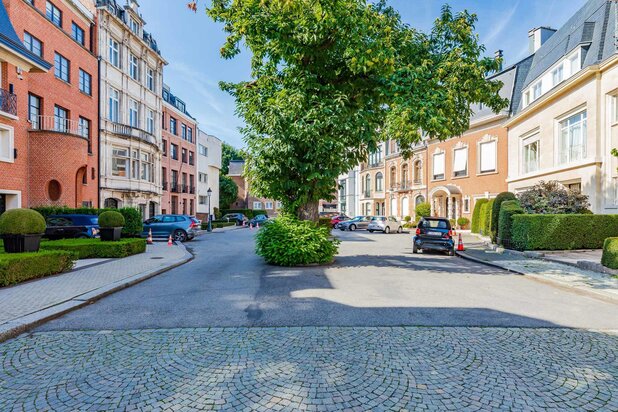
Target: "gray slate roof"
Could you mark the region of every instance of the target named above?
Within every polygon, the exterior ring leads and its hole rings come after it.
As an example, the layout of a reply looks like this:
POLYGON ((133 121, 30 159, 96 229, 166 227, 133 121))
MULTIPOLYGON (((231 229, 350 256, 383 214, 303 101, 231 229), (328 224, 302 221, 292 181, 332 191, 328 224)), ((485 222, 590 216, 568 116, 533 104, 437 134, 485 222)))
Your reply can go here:
POLYGON ((15 30, 10 20, 4 5, 0 0, 0 43, 7 47, 27 60, 31 61, 48 70, 52 67, 52 65, 33 53, 25 47, 15 31, 15 30))

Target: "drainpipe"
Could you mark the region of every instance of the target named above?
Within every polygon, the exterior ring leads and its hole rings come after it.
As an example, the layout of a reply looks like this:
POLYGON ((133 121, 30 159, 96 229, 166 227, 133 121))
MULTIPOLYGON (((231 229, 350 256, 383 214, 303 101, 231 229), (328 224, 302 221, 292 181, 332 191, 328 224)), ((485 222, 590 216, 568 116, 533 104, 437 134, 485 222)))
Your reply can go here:
POLYGON ((98 142, 97 162, 98 166, 97 175, 97 184, 98 190, 97 197, 97 207, 101 209, 101 190, 102 192, 101 183, 101 147, 102 149, 101 140, 101 128, 100 130, 101 122, 101 88, 102 84, 101 67, 101 58, 99 55, 98 60, 98 80, 99 85, 98 90, 98 122, 97 126, 98 142))

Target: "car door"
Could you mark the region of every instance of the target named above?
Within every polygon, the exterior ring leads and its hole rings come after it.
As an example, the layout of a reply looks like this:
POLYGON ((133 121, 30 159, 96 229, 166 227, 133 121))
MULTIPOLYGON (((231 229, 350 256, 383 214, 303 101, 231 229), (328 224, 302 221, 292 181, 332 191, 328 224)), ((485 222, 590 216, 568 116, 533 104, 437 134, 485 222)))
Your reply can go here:
POLYGON ((161 233, 162 235, 167 237, 167 236, 171 235, 176 228, 177 223, 177 218, 176 216, 168 215, 163 215, 161 221, 162 219, 161 228, 161 233))
POLYGON ((360 218, 357 224, 358 229, 362 229, 366 230, 368 227, 371 217, 364 216, 360 218))
POLYGON ((144 233, 148 234, 150 230, 152 231, 152 235, 155 236, 162 236, 163 234, 161 230, 162 229, 162 225, 161 216, 155 216, 145 221, 144 228, 144 233))

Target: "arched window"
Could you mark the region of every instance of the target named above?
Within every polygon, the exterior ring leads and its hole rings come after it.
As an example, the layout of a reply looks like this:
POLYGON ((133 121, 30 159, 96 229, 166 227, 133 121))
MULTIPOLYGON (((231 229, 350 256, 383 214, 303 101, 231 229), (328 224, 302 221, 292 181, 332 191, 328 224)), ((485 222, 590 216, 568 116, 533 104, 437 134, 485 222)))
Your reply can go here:
POLYGON ((365 188, 364 193, 365 191, 365 196, 368 197, 370 196, 371 186, 371 178, 370 174, 367 174, 365 177, 365 188))
POLYGON ((420 160, 417 160, 414 164, 414 183, 417 184, 421 184, 422 180, 422 165, 420 160))
POLYGON ((113 209, 117 209, 118 207, 118 200, 117 200, 113 198, 106 198, 104 202, 104 207, 106 208, 113 209))
POLYGON ((409 167, 407 163, 402 166, 402 173, 401 177, 402 183, 402 188, 408 188, 409 186, 409 167))
POLYGON ((382 192, 383 190, 383 175, 380 171, 376 174, 376 178, 375 187, 376 192, 382 192))
POLYGON ((425 202, 425 200, 424 196, 420 195, 416 197, 415 202, 415 206, 419 206, 418 205, 425 202))

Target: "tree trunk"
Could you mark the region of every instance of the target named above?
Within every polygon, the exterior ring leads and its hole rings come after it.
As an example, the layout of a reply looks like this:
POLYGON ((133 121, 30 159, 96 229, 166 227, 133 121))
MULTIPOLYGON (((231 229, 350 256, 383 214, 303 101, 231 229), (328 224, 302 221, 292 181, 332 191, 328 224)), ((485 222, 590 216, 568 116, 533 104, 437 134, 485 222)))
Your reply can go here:
POLYGON ((307 220, 312 221, 317 223, 319 219, 319 201, 311 201, 299 207, 297 213, 297 217, 301 220, 307 220))

